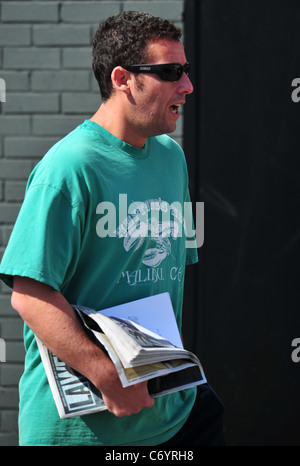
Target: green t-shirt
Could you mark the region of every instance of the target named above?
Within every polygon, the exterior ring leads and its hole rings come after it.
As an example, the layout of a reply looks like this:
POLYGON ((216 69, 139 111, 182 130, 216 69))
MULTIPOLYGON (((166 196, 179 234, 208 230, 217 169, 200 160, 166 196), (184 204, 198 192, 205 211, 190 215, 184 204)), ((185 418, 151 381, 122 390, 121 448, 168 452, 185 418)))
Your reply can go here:
MULTIPOLYGON (((169 137, 164 135, 148 139, 143 149, 133 147, 120 140, 95 123, 87 120, 49 150, 33 171, 28 181, 25 198, 0 267, 0 278, 11 287, 13 275, 25 276, 47 284, 61 292, 70 303, 102 309, 167 291, 170 295, 179 329, 181 325, 184 274, 185 264, 197 262, 197 250, 186 246, 183 224, 184 202, 189 202, 187 170, 183 150, 169 137), (169 218, 162 215, 169 210, 169 218)), ((26 352, 25 367, 20 383, 20 409, 19 420, 21 445, 157 445, 172 437, 181 427, 187 418, 195 400, 195 388, 156 398, 154 407, 128 417, 118 418, 107 411, 66 419, 59 418, 41 361, 33 332, 24 324, 24 340, 26 352)))

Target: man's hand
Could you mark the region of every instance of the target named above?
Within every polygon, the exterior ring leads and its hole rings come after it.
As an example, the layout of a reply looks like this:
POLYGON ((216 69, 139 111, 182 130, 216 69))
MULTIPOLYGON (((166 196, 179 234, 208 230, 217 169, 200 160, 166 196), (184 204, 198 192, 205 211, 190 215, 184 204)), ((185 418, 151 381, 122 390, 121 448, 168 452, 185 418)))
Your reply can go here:
POLYGON ((102 374, 98 386, 102 394, 105 403, 109 411, 119 417, 127 416, 131 414, 136 414, 144 408, 152 408, 154 404, 154 399, 149 394, 147 386, 147 382, 143 382, 124 388, 121 383, 114 365, 108 359, 106 370, 102 374))

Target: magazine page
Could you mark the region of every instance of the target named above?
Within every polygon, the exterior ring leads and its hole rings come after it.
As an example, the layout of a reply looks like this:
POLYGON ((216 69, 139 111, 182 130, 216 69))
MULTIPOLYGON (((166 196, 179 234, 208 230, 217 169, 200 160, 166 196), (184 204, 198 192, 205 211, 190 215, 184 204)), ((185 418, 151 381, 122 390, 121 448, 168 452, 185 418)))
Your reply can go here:
POLYGON ((200 364, 198 358, 193 354, 183 349, 179 332, 173 310, 172 304, 168 292, 124 304, 100 311, 96 311, 80 306, 75 306, 78 310, 83 312, 96 322, 109 339, 124 368, 127 368, 139 365, 177 358, 191 358, 196 364, 200 364), (138 324, 137 321, 144 323, 148 322, 152 329, 157 329, 158 334, 138 324), (172 338, 173 344, 166 340, 165 334, 172 338), (176 340, 180 347, 173 346, 176 340), (156 314, 157 322, 153 321, 156 314), (130 316, 133 320, 126 320, 130 316))
POLYGON ((134 365, 150 362, 158 362, 161 358, 168 359, 176 357, 186 350, 179 349, 163 338, 135 325, 134 323, 121 319, 109 318, 103 315, 98 313, 88 315, 99 324, 109 339, 120 359, 124 367, 131 367, 134 365))
POLYGON ((180 335, 175 317, 173 308, 169 293, 165 292, 145 298, 140 299, 99 311, 102 314, 128 320, 139 325, 155 334, 160 336, 167 340, 175 346, 179 348, 183 347, 180 335))
MULTIPOLYGON (((91 330, 96 338, 107 351, 108 355, 114 363, 123 387, 129 386, 140 382, 181 370, 193 366, 200 364, 198 360, 199 359, 191 357, 190 361, 185 359, 165 360, 152 363, 151 362, 141 365, 133 366, 126 368, 123 365, 116 351, 107 335, 105 334, 99 326, 94 327, 92 323, 93 330, 91 330), (99 330, 95 330, 96 327, 99 330)), ((74 308, 79 314, 84 324, 87 328, 91 329, 91 317, 94 312, 84 307, 84 313, 82 307, 74 306, 74 308)))
MULTIPOLYGON (((164 353, 169 352, 174 354, 164 358, 179 357, 183 348, 169 293, 162 293, 157 295, 127 303, 104 310, 96 311, 80 306, 76 306, 77 309, 82 311, 94 320, 109 338, 121 360, 124 367, 132 367, 133 365, 159 361, 161 357, 160 353, 162 349, 164 353), (152 353, 153 357, 151 360, 149 353, 152 353), (110 316, 110 319, 105 318, 104 316, 110 316), (143 359, 145 355, 147 359, 143 359)), ((187 357, 186 354, 181 357, 187 357)))

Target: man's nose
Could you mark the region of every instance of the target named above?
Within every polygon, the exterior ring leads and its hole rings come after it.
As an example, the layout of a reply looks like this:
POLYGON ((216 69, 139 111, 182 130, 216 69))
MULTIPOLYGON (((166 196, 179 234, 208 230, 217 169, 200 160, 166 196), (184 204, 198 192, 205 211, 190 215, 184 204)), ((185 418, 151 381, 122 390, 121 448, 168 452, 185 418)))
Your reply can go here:
POLYGON ((180 89, 181 93, 187 94, 191 94, 193 91, 193 86, 191 81, 186 73, 183 73, 183 74, 179 82, 180 84, 180 89))

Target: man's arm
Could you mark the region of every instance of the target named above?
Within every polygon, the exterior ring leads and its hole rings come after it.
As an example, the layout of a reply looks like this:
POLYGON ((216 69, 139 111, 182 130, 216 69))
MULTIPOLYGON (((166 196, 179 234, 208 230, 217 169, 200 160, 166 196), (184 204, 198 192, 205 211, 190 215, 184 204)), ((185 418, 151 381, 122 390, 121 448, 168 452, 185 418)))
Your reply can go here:
POLYGON ((90 380, 101 392, 109 411, 119 417, 137 413, 145 407, 150 409, 154 403, 148 392, 146 381, 127 388, 123 388, 114 365, 111 361, 96 345, 91 342, 84 332, 71 306, 61 294, 49 286, 31 279, 17 276, 14 279, 14 287, 11 300, 12 306, 20 315, 26 323, 51 352, 90 380))

